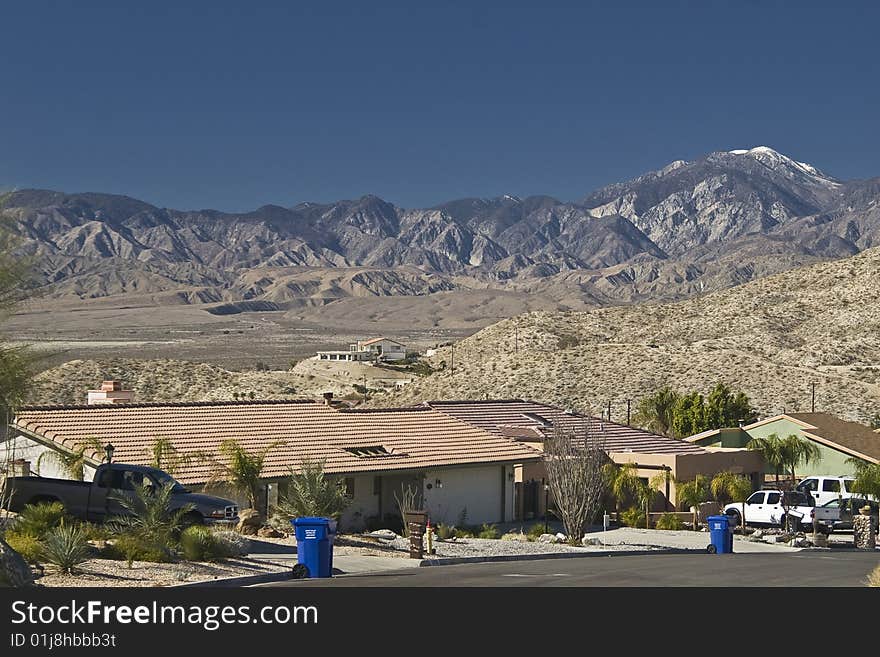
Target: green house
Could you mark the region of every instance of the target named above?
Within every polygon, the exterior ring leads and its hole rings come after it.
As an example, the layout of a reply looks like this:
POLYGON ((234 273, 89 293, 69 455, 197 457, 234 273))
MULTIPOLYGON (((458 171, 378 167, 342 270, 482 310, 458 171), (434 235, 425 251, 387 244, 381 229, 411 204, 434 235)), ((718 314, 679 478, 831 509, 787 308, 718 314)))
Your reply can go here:
POLYGON ((846 460, 855 457, 873 463, 880 463, 880 433, 862 424, 843 420, 826 413, 788 413, 767 418, 746 426, 711 430, 685 438, 688 442, 707 447, 742 448, 753 438, 764 438, 772 434, 784 437, 793 434, 813 442, 819 449, 821 457, 819 461, 800 467, 797 472, 799 478, 811 475, 854 475, 854 467, 846 460))

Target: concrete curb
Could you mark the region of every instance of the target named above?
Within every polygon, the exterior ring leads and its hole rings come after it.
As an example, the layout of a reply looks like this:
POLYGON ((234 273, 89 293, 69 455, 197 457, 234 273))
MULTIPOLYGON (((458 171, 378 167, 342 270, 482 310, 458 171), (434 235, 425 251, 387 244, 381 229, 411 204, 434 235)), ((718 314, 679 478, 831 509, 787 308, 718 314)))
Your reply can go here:
POLYGON ((256 575, 249 575, 194 582, 176 585, 172 588, 197 587, 239 587, 257 584, 288 580, 293 578, 292 568, 291 570, 272 573, 264 573, 256 575))
POLYGON ((422 559, 419 566, 423 567, 451 565, 471 563, 482 563, 505 562, 554 559, 583 558, 613 556, 630 556, 654 554, 699 553, 705 553, 705 550, 681 548, 660 548, 656 549, 630 550, 617 550, 595 551, 587 553, 574 553, 570 552, 511 555, 460 557, 455 557, 443 559, 422 559))

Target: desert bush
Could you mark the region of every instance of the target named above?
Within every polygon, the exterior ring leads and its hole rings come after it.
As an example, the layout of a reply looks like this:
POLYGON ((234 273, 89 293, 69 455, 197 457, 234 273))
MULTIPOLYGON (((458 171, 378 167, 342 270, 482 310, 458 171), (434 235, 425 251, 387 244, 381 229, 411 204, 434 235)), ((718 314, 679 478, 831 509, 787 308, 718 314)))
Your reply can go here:
MULTIPOLYGON (((244 556, 248 554, 251 548, 251 543, 249 539, 242 535, 234 531, 222 530, 214 533, 215 538, 223 547, 223 548, 229 556, 244 556)), ((288 522, 288 528, 290 527, 288 522)))
POLYGON ((483 539, 498 539, 500 535, 498 528, 494 525, 484 523, 477 534, 477 537, 483 539))
POLYGON ((40 539, 30 534, 20 533, 11 530, 6 533, 5 538, 8 545, 22 556, 28 562, 34 564, 39 563, 42 558, 42 544, 40 539))
POLYGON ((99 525, 89 522, 82 522, 78 524, 85 533, 87 540, 100 541, 110 539, 113 535, 112 531, 105 525, 99 525))
POLYGON ((541 524, 535 524, 530 527, 526 533, 529 539, 533 541, 537 540, 541 535, 545 533, 545 525, 541 524))
POLYGON ((663 513, 657 521, 655 525, 655 529, 668 530, 680 530, 684 528, 684 524, 680 518, 674 513, 663 513))
POLYGON ((644 526, 645 522, 645 514, 639 507, 631 507, 619 514, 621 524, 632 527, 644 526))
POLYGON ((180 535, 180 548, 184 558, 190 561, 219 561, 232 555, 226 549, 227 544, 218 540, 211 528, 196 525, 186 528, 180 535))
POLYGON ((64 506, 59 502, 44 502, 42 503, 25 505, 13 524, 13 528, 16 533, 29 535, 41 540, 53 529, 61 525, 65 515, 64 506))
POLYGON ((474 534, 473 530, 468 527, 454 527, 454 536, 457 538, 474 538, 474 534))
POLYGON ((436 535, 439 539, 443 540, 447 540, 453 538, 455 534, 455 528, 449 525, 441 523, 436 526, 436 535))
POLYGON ((44 561, 55 566, 63 573, 74 573, 77 567, 89 558, 91 550, 87 542, 86 533, 80 526, 69 524, 59 526, 49 531, 45 536, 42 547, 42 557, 44 561))
POLYGON ((134 561, 140 561, 158 563, 167 563, 172 561, 172 553, 167 546, 159 545, 146 539, 142 536, 134 533, 124 533, 119 536, 101 552, 100 556, 107 559, 127 561, 129 568, 134 561))

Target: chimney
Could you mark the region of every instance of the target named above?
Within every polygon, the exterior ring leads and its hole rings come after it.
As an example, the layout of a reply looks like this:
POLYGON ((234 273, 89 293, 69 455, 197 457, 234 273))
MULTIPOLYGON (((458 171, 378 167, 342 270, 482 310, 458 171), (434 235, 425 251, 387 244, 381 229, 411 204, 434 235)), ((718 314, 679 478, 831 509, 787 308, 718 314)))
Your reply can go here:
POLYGON ((322 394, 324 400, 324 404, 327 405, 331 405, 334 394, 333 392, 326 392, 322 394))
POLYGON ((107 404, 114 405, 130 403, 133 401, 133 391, 123 389, 122 383, 117 380, 104 380, 98 390, 88 390, 87 405, 94 405, 107 404))

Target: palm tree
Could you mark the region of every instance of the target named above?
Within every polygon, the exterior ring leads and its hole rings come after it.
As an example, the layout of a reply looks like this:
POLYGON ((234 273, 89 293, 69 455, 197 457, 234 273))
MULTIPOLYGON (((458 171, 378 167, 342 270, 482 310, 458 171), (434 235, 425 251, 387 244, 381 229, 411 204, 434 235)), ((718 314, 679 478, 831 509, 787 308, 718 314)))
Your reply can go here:
POLYGON ((753 438, 745 445, 748 449, 760 451, 767 465, 774 469, 776 483, 776 487, 779 488, 779 478, 782 471, 786 466, 786 462, 783 447, 783 441, 777 434, 773 433, 764 438, 753 438))
POLYGON ((298 472, 292 469, 288 482, 288 491, 281 499, 278 507, 281 512, 292 518, 309 516, 328 517, 338 520, 351 501, 346 494, 344 483, 336 478, 328 478, 324 473, 324 462, 303 461, 298 472))
POLYGON ((851 487, 852 491, 880 501, 880 464, 873 464, 858 458, 853 457, 846 460, 855 470, 855 480, 851 487))
POLYGON ((154 489, 145 487, 135 487, 134 495, 130 496, 123 494, 111 494, 110 497, 124 509, 126 515, 110 519, 110 525, 120 531, 129 532, 139 537, 149 544, 164 549, 168 549, 176 532, 183 526, 186 516, 196 507, 188 503, 172 510, 174 482, 169 482, 154 489))
POLYGON ((185 454, 180 452, 169 438, 165 437, 157 437, 148 452, 151 457, 150 465, 155 468, 162 470, 170 474, 174 474, 191 463, 194 458, 203 457, 204 455, 200 453, 191 453, 185 454))
POLYGON ((691 481, 676 481, 676 498, 678 503, 688 507, 692 507, 693 513, 693 528, 696 532, 698 528, 697 517, 699 505, 710 498, 709 481, 706 476, 699 474, 691 481))
POLYGON ((638 477, 636 464, 628 463, 620 465, 610 462, 603 466, 606 488, 615 499, 615 510, 619 515, 621 503, 626 499, 633 497, 640 497, 640 490, 643 485, 638 477))
POLYGON ((821 459, 821 453, 817 445, 811 441, 801 438, 795 434, 791 434, 782 440, 782 457, 784 465, 789 469, 793 485, 797 483, 795 471, 796 467, 803 465, 808 465, 821 459))
POLYGON ((732 502, 737 502, 741 504, 740 522, 741 533, 745 532, 746 517, 745 514, 745 502, 753 491, 751 480, 747 476, 736 474, 728 471, 724 471, 716 474, 711 481, 710 486, 713 497, 718 501, 719 505, 723 505, 723 500, 729 500, 732 502))
POLYGON ((83 481, 85 474, 85 467, 89 461, 94 461, 96 452, 102 455, 104 448, 100 441, 92 436, 79 443, 71 452, 64 452, 53 450, 47 450, 40 454, 36 462, 36 470, 39 475, 44 459, 48 458, 53 461, 67 474, 74 480, 83 481), (90 457, 85 456, 90 451, 90 457))
POLYGON ((246 497, 251 507, 257 509, 259 499, 262 486, 261 476, 265 460, 269 452, 279 445, 281 441, 273 442, 257 452, 248 452, 237 440, 229 439, 222 442, 219 447, 220 459, 208 459, 214 465, 214 471, 208 481, 208 486, 214 486, 222 482, 226 482, 237 492, 246 497))
POLYGON ((650 509, 661 488, 665 485, 666 477, 666 473, 661 473, 656 475, 646 482, 639 480, 638 497, 641 505, 644 507, 646 519, 646 529, 650 528, 650 509))
POLYGON ((672 436, 673 410, 679 399, 679 394, 667 386, 657 391, 652 395, 640 401, 633 419, 635 424, 649 431, 668 436, 672 436))

